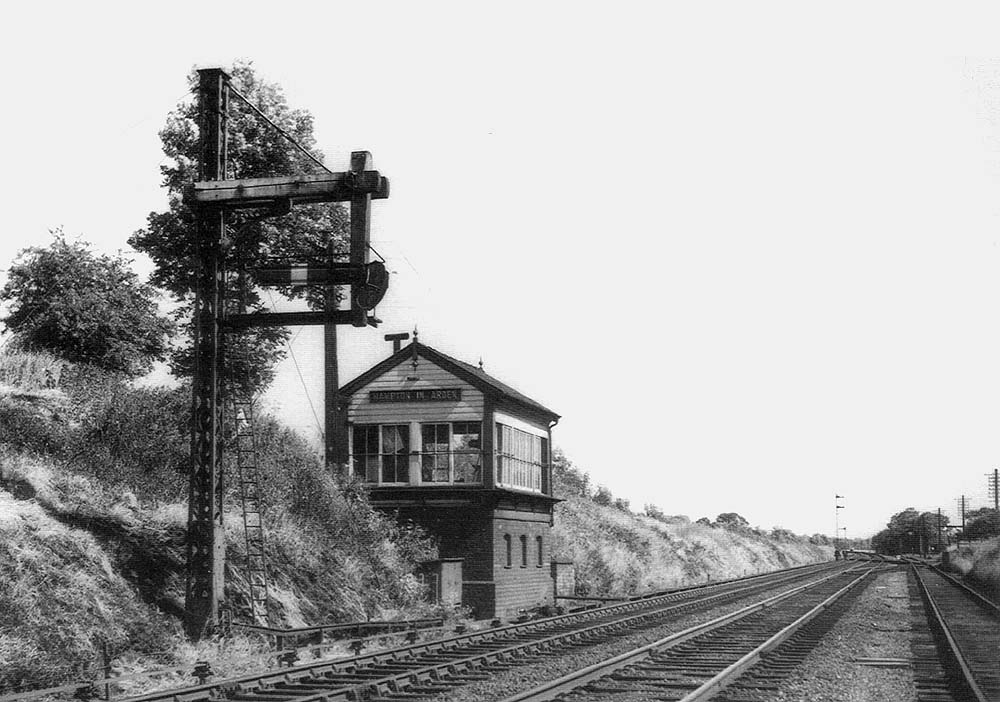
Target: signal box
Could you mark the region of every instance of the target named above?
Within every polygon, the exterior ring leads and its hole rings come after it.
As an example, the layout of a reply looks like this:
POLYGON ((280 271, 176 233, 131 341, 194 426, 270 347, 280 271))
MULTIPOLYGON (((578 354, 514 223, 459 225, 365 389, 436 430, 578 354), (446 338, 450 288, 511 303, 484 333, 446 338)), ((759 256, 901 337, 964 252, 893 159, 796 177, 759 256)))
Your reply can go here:
POLYGON ((372 505, 422 526, 438 540, 441 559, 461 559, 461 601, 480 618, 513 618, 519 611, 555 603, 551 561, 551 529, 556 498, 552 494, 551 431, 560 416, 476 367, 414 341, 340 389, 346 418, 351 472, 369 485, 372 505))

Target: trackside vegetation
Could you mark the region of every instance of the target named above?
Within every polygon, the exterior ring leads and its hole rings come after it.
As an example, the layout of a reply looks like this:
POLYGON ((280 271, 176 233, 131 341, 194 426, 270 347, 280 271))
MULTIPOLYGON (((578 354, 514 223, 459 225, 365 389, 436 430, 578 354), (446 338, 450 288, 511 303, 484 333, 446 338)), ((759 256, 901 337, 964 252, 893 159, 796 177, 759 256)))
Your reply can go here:
MULTIPOLYGON (((188 98, 169 114, 160 135, 166 157, 162 172, 169 208, 152 214, 128 242, 154 264, 150 284, 139 280, 123 256, 102 256, 56 229, 50 247, 25 249, 11 265, 0 298, 7 337, 0 340, 0 692, 95 678, 103 650, 111 655, 119 695, 191 684, 190 672, 164 672, 206 660, 219 677, 255 669, 267 643, 241 633, 191 644, 182 634, 189 452, 191 341, 181 332, 190 328, 199 235, 183 191, 197 178, 196 105, 188 98), (155 387, 140 381, 157 360, 167 360, 178 384, 155 387), (172 296, 170 317, 161 315, 160 294, 172 296)), ((421 530, 371 508, 364 485, 327 473, 313 445, 264 411, 255 423, 270 577, 271 623, 289 627, 363 620, 465 615, 429 603, 418 565, 437 556, 436 544, 421 530)), ((649 504, 640 515, 561 456, 556 463, 557 495, 565 499, 556 509, 553 555, 577 563, 577 591, 582 594, 624 595, 830 558, 832 550, 827 542, 749 526, 736 512, 692 523, 649 504)), ((342 206, 310 206, 266 220, 243 214, 232 216, 227 241, 249 266, 276 258, 312 259, 345 242, 348 221, 342 206)), ((310 163, 247 110, 233 110, 229 176, 239 178, 310 172, 310 163)), ((229 343, 229 360, 222 369, 226 382, 251 394, 267 388, 288 336, 286 329, 251 329, 229 343)), ((316 157, 311 115, 288 105, 280 88, 257 77, 249 61, 237 61, 232 69, 233 85, 316 157)), ((226 599, 234 621, 250 619, 238 496, 228 489, 224 494, 227 529, 226 599)), ((276 303, 247 284, 222 304, 262 312, 276 303)), ((278 295, 303 298, 316 309, 328 302, 318 289, 277 289, 278 295)))
POLYGON ((633 513, 627 501, 614 497, 605 486, 593 486, 587 473, 574 466, 566 456, 557 451, 553 462, 556 496, 566 500, 555 507, 554 557, 576 563, 576 594, 601 596, 640 593, 763 572, 833 558, 833 547, 825 535, 799 536, 779 527, 767 530, 752 526, 737 513, 722 513, 713 520, 701 518, 694 522, 684 515, 671 516, 655 505, 647 504, 642 514, 633 513))
MULTIPOLYGON (((53 387, 44 369, 55 357, 15 351, 0 358, 0 446, 0 687, 65 681, 96 662, 103 644, 130 670, 177 663, 199 654, 186 643, 179 626, 184 594, 189 389, 182 387, 136 387, 126 377, 99 369, 62 362, 59 387, 53 387)), ((272 417, 263 416, 258 424, 265 521, 272 575, 272 613, 277 624, 287 626, 440 614, 425 601, 424 587, 414 573, 418 562, 435 556, 435 545, 421 532, 372 510, 360 485, 336 480, 324 471, 313 447, 272 417)), ((235 495, 227 494, 227 594, 236 620, 248 620, 240 512, 235 495)), ((220 658, 218 671, 236 670, 220 658)), ((241 648, 230 640, 223 648, 241 648)), ((260 645, 244 642, 248 651, 260 645)))
MULTIPOLYGON (((108 645, 117 675, 131 675, 208 659, 218 675, 234 675, 251 669, 266 645, 242 634, 190 644, 182 634, 188 450, 188 387, 141 387, 120 373, 69 362, 47 353, 0 352, 0 689, 55 684, 96 674, 102 646, 108 645)), ((436 557, 436 546, 426 534, 371 508, 363 485, 333 478, 324 470, 313 446, 266 413, 258 422, 265 526, 272 577, 271 614, 278 625, 297 626, 374 619, 464 615, 463 610, 444 611, 426 600, 426 587, 416 574, 419 562, 436 557)), ((556 508, 553 557, 576 562, 578 594, 623 595, 735 576, 830 558, 833 549, 820 539, 794 536, 782 529, 762 530, 726 514, 702 523, 667 515, 651 504, 640 515, 605 488, 593 488, 587 475, 559 454, 555 466, 556 488, 565 501, 556 508)), ((227 594, 235 620, 248 619, 242 526, 236 495, 227 494, 227 594)), ((122 694, 191 683, 178 673, 121 684, 122 694)))

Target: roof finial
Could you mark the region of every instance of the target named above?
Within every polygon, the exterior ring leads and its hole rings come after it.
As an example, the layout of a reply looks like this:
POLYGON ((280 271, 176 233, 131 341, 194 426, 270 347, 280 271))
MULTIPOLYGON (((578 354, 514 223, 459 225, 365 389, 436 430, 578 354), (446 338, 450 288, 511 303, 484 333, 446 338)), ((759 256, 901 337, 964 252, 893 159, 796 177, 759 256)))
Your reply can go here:
POLYGON ((479 368, 481 371, 484 370, 484 363, 482 355, 480 355, 479 362, 479 368))
POLYGON ((418 341, 418 331, 415 324, 413 332, 413 342, 411 345, 412 355, 412 359, 411 363, 413 368, 413 374, 415 375, 417 371, 418 361, 418 355, 417 351, 418 341))

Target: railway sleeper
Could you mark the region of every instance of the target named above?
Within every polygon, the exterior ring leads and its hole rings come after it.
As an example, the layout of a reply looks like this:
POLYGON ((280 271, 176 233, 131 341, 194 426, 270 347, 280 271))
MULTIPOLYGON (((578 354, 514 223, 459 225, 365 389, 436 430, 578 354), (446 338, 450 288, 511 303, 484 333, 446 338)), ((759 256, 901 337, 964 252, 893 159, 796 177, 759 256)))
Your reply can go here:
MULTIPOLYGON (((584 617, 575 616, 576 627, 585 621, 605 629, 600 633, 590 631, 572 634, 568 618, 506 628, 502 631, 475 634, 435 643, 424 643, 401 649, 373 654, 355 660, 313 667, 304 664, 298 669, 265 675, 261 680, 242 682, 232 693, 217 692, 209 699, 204 691, 198 694, 196 700, 217 699, 222 702, 284 702, 311 695, 327 700, 364 699, 381 693, 392 694, 389 688, 380 689, 375 680, 426 665, 438 665, 464 657, 481 655, 476 673, 462 666, 453 670, 453 678, 485 679, 486 673, 512 669, 526 656, 537 657, 568 648, 587 647, 606 641, 622 631, 632 631, 652 620, 662 621, 667 616, 692 609, 715 605, 749 594, 754 588, 720 594, 714 587, 711 602, 685 599, 699 594, 676 593, 589 611, 584 617), (633 618, 628 625, 607 619, 632 611, 633 618), (508 648, 530 644, 526 652, 496 651, 498 647, 508 648), (557 636, 565 638, 561 641, 546 640, 557 636), (320 694, 329 689, 329 696, 320 694)), ((447 683, 428 683, 433 687, 447 683)), ((397 686, 397 694, 404 692, 397 686)), ((775 583, 762 586, 773 587, 775 583)))
POLYGON ((336 686, 341 683, 330 681, 322 681, 324 682, 314 681, 315 682, 301 683, 297 683, 295 689, 302 690, 310 694, 318 690, 321 691, 331 689, 332 686, 336 686))

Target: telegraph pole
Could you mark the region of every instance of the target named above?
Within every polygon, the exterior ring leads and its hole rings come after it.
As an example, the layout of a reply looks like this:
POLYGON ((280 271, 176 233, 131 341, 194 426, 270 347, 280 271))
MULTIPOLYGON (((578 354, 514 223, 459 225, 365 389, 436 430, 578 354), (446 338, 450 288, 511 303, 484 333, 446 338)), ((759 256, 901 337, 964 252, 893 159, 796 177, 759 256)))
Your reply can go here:
POLYGON ((840 545, 839 510, 844 509, 843 505, 839 504, 839 500, 844 499, 844 497, 837 494, 835 494, 835 559, 839 559, 841 550, 840 545))
POLYGON ((989 479, 989 492, 992 496, 994 501, 994 510, 1000 514, 1000 470, 994 469, 992 476, 986 474, 989 479))
POLYGON ((940 506, 937 510, 937 542, 938 552, 940 553, 942 549, 942 517, 941 510, 940 506))
MULTIPOLYGON (((341 463, 338 448, 341 444, 338 418, 339 414, 339 376, 337 334, 337 324, 329 320, 323 325, 324 335, 324 458, 327 470, 332 473, 337 472, 341 463)), ((324 310, 331 311, 337 308, 337 288, 330 287, 326 290, 324 310)), ((328 246, 328 255, 333 262, 335 242, 331 241, 328 246)))
POLYGON ((920 516, 919 550, 921 556, 925 558, 927 554, 926 549, 926 513, 921 513, 920 516))
MULTIPOLYGON (((963 494, 960 499, 961 530, 959 535, 964 535, 965 530, 966 526, 966 500, 963 494)), ((961 545, 961 539, 958 539, 958 545, 961 545)))
MULTIPOLYGON (((218 621, 219 606, 222 599, 225 556, 225 535, 223 521, 223 494, 222 447, 218 437, 222 410, 220 399, 221 338, 219 324, 222 302, 222 279, 224 275, 221 252, 225 224, 223 209, 216 207, 196 208, 196 223, 199 239, 199 267, 194 315, 195 325, 195 368, 192 392, 192 458, 190 474, 187 557, 188 561, 184 627, 190 638, 199 639, 218 621)), ((227 163, 226 131, 229 95, 229 75, 219 68, 199 69, 199 105, 201 172, 201 181, 216 181, 225 179, 227 163)))

